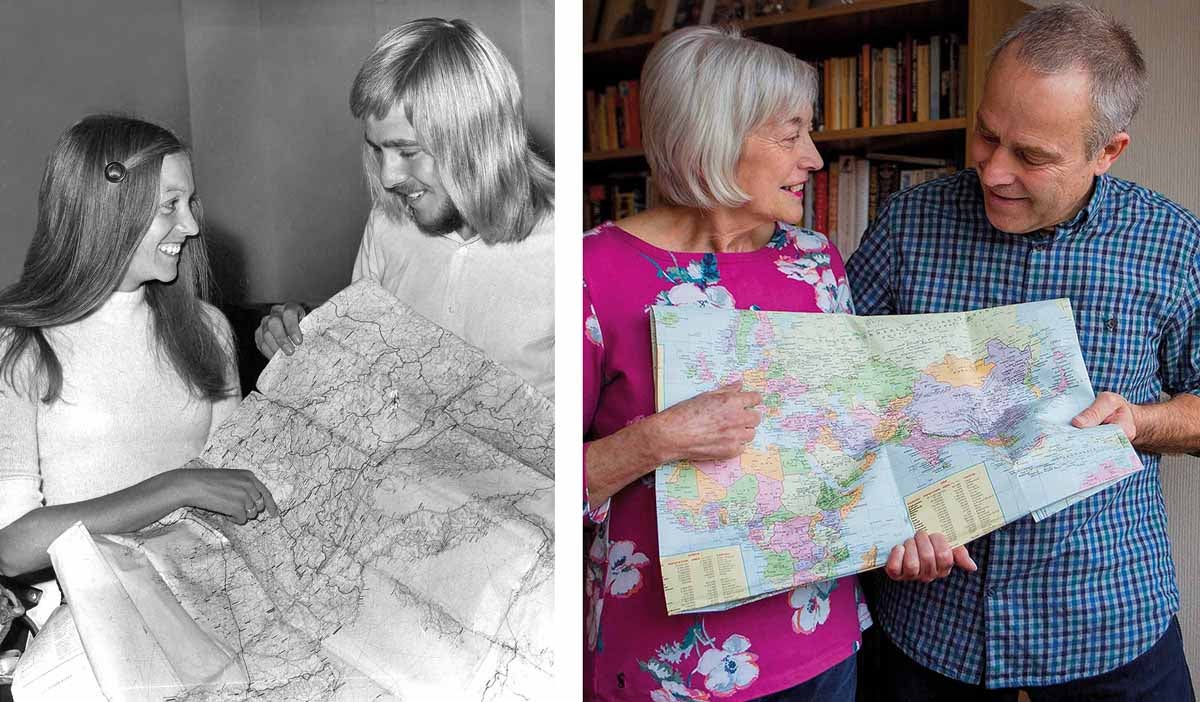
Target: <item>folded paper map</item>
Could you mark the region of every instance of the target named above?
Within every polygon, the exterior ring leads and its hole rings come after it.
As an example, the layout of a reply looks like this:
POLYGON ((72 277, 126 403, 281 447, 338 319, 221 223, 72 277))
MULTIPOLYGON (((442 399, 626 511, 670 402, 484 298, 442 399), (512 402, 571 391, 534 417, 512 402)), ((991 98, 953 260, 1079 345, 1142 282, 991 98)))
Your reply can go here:
MULTIPOLYGON (((154 640, 93 656, 81 616, 78 637, 93 664, 125 651, 147 651, 115 672, 97 669, 95 677, 110 699, 150 699, 149 686, 171 700, 260 700, 266 702, 353 700, 551 700, 552 693, 553 588, 553 406, 545 397, 474 348, 407 309, 371 281, 360 281, 303 320, 304 341, 291 358, 278 353, 236 413, 221 426, 192 467, 253 470, 272 492, 281 512, 241 526, 199 510, 118 541, 144 555, 196 626, 172 626, 166 634, 143 626, 154 640), (203 651, 212 664, 180 668, 180 651, 203 651), (210 637, 182 646, 169 633, 210 637)), ((157 592, 147 580, 111 587, 126 608, 148 600, 137 592, 157 592)), ((103 602, 90 601, 87 610, 103 614, 103 602)), ((57 684, 54 674, 41 676, 47 689, 57 684)), ((51 699, 52 688, 25 699, 51 699)))
POLYGON ((1140 469, 1142 464, 1122 431, 1115 424, 1076 430, 1069 421, 1095 398, 1081 354, 1069 301, 1062 299, 961 313, 874 317, 656 306, 651 309, 658 409, 734 382, 763 395, 763 417, 753 442, 735 459, 707 462, 681 461, 659 467, 656 478, 660 556, 668 613, 723 609, 791 588, 882 566, 892 548, 920 530, 943 533, 952 545, 964 544, 1028 514, 1040 519, 1140 469))

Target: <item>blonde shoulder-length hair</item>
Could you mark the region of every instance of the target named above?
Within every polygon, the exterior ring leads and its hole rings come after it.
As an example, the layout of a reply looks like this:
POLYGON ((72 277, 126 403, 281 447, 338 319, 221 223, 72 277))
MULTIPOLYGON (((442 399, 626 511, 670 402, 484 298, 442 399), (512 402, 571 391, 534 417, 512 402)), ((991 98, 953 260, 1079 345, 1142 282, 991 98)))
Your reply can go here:
MULTIPOLYGON (((424 150, 435 159, 443 187, 465 220, 486 242, 519 242, 529 235, 539 221, 553 212, 553 169, 530 148, 520 88, 512 65, 492 42, 468 21, 427 18, 408 22, 383 35, 356 75, 350 95, 350 109, 357 119, 384 119, 395 105, 402 104, 424 150)), ((388 197, 380 181, 378 159, 364 143, 363 164, 373 203, 395 221, 404 221, 406 214, 395 197, 388 197)))

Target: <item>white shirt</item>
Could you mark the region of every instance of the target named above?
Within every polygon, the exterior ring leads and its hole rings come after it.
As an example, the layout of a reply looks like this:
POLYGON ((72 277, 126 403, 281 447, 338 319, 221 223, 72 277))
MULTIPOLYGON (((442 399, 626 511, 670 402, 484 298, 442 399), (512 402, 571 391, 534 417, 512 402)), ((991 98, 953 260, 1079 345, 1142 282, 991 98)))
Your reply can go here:
MULTIPOLYGON (((107 495, 183 465, 200 454, 210 434, 240 403, 240 393, 215 403, 194 397, 169 361, 157 354, 150 310, 142 288, 132 292, 117 292, 97 310, 79 321, 45 331, 63 369, 62 397, 48 406, 0 382, 0 528, 38 507, 78 502, 107 495)), ((46 592, 35 612, 43 621, 60 599, 53 582, 40 584, 46 592)), ((204 309, 224 342, 233 339, 227 322, 215 308, 204 309)), ((20 362, 16 378, 23 385, 33 380, 31 357, 27 354, 20 362)))
POLYGON ((554 391, 553 216, 543 218, 524 241, 489 245, 477 236, 465 240, 457 232, 437 237, 420 232, 412 222, 397 224, 376 208, 368 219, 354 267, 353 280, 370 277, 418 313, 483 351, 488 357, 516 373, 552 400, 554 391))

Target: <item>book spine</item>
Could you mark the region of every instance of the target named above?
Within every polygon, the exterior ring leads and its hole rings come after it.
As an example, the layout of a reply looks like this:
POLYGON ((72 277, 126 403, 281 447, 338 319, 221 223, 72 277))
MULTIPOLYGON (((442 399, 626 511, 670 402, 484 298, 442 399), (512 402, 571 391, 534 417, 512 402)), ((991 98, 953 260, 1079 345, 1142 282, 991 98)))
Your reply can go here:
POLYGON ((843 256, 848 257, 857 249, 863 234, 869 223, 870 173, 869 162, 858 157, 855 161, 855 211, 854 226, 849 244, 846 249, 842 251, 843 256))
POLYGON ((859 72, 858 97, 860 109, 859 114, 860 121, 859 126, 868 127, 872 124, 871 119, 871 47, 868 43, 861 46, 861 53, 858 60, 859 72))
POLYGON ((902 96, 899 83, 901 77, 898 62, 898 56, 895 49, 890 48, 886 50, 888 55, 885 66, 886 74, 885 86, 887 91, 884 125, 895 125, 901 121, 901 102, 902 96))
POLYGON ((856 182, 855 171, 855 161, 853 156, 841 156, 838 163, 839 170, 838 183, 838 211, 837 246, 839 250, 844 250, 849 244, 852 238, 855 227, 856 204, 855 187, 856 182))
POLYGON ((838 161, 834 160, 829 165, 828 188, 827 229, 826 233, 832 241, 836 242, 838 230, 839 182, 838 161))
POLYGON ((616 86, 608 86, 605 93, 606 109, 606 127, 607 131, 606 144, 608 150, 615 150, 620 148, 619 131, 619 126, 617 120, 617 110, 618 98, 616 86))
POLYGON ((623 148, 632 146, 632 132, 630 102, 629 85, 628 81, 620 81, 618 84, 618 91, 619 107, 618 112, 620 124, 619 137, 623 148))
POLYGON ((596 115, 596 96, 594 90, 586 90, 584 96, 585 100, 584 107, 584 113, 586 122, 585 139, 586 137, 585 152, 594 152, 599 150, 596 136, 597 132, 596 115))
POLYGON ((928 80, 930 94, 929 117, 933 120, 940 119, 941 69, 940 65, 941 45, 941 38, 938 34, 930 37, 929 51, 928 80))
POLYGON ((960 117, 964 117, 968 114, 966 105, 968 88, 967 66, 968 44, 960 44, 958 56, 958 76, 959 86, 957 108, 960 117))
POLYGON ((817 75, 818 85, 814 107, 813 124, 814 131, 823 131, 825 128, 825 92, 827 84, 825 69, 825 60, 818 60, 813 63, 817 75))
POLYGON ((951 34, 949 38, 948 59, 948 72, 949 86, 947 98, 947 104, 949 115, 955 118, 963 116, 958 112, 958 96, 959 84, 958 65, 959 39, 957 34, 951 34))
POLYGON ((883 95, 882 91, 883 81, 883 51, 877 48, 872 50, 871 92, 872 96, 871 109, 871 127, 880 126, 883 122, 883 95))
POLYGON ((824 60, 824 106, 823 115, 825 127, 829 129, 836 129, 836 116, 834 106, 833 83, 834 85, 833 75, 834 67, 836 60, 832 58, 824 60))
POLYGON ((815 229, 815 191, 816 187, 815 182, 815 173, 810 177, 810 181, 805 185, 803 202, 804 204, 804 210, 802 226, 811 229, 815 229))
POLYGON ((939 112, 943 119, 951 117, 952 103, 950 97, 951 78, 952 74, 950 58, 951 54, 950 37, 943 34, 940 38, 941 44, 939 56, 940 79, 939 100, 939 112))
POLYGON ((921 122, 929 120, 929 102, 930 96, 928 80, 929 74, 929 47, 925 44, 917 46, 917 74, 916 78, 917 94, 916 102, 917 106, 917 120, 921 122))
POLYGON ((642 147, 640 124, 640 86, 638 80, 632 80, 628 82, 629 89, 628 114, 631 127, 631 136, 630 147, 639 149, 642 147))
POLYGON ((814 222, 812 228, 823 233, 829 234, 829 169, 823 169, 815 174, 816 181, 814 197, 814 222))

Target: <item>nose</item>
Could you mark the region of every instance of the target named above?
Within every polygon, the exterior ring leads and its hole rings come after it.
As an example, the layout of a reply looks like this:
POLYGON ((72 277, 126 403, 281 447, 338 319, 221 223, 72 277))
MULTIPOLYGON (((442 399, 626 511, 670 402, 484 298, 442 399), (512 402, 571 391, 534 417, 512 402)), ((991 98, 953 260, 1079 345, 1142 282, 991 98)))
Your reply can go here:
POLYGON ((825 164, 810 135, 805 135, 805 143, 798 160, 798 166, 802 169, 811 172, 820 171, 825 164))
POLYGON ((997 187, 1011 185, 1016 181, 1015 168, 1014 156, 1005 148, 995 147, 976 161, 976 169, 981 183, 987 187, 997 187))
POLYGON ((408 179, 409 175, 409 168, 407 160, 396 154, 389 153, 387 148, 382 153, 380 159, 380 181, 384 188, 391 188, 408 179))
POLYGON ((178 231, 185 237, 193 237, 199 234, 199 226, 192 207, 188 206, 182 208, 177 222, 175 226, 178 231))

